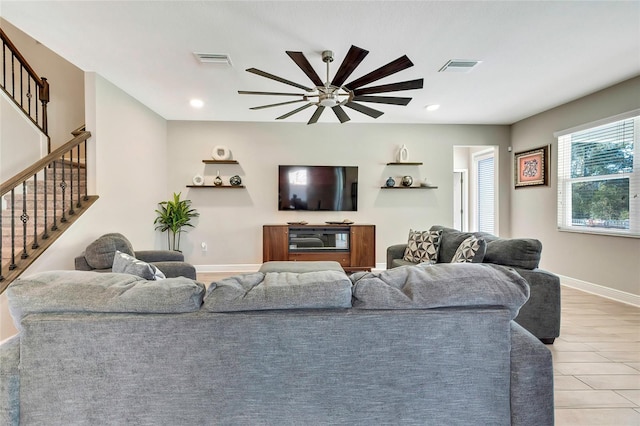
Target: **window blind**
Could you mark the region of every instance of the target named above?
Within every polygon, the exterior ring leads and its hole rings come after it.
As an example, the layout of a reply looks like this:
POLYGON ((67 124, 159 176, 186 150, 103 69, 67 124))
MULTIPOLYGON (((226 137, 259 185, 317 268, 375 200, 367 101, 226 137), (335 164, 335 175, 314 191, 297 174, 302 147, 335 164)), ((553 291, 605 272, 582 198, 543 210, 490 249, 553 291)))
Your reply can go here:
POLYGON ((640 199, 638 195, 640 187, 639 158, 639 148, 640 116, 631 117, 559 135, 558 140, 558 228, 561 230, 631 236, 640 236, 640 199))
POLYGON ((495 215, 494 209, 495 203, 494 157, 492 156, 477 161, 477 174, 478 196, 477 200, 478 230, 483 232, 494 233, 495 229, 494 219, 495 215))

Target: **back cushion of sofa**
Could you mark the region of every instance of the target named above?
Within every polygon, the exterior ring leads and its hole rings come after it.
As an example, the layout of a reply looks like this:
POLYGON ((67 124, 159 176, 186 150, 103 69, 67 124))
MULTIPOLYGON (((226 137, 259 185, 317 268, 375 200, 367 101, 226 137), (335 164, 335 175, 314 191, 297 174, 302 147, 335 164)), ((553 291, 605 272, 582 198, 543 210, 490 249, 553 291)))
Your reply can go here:
POLYGON ((107 269, 112 267, 114 257, 116 250, 127 254, 131 256, 135 255, 132 245, 124 235, 117 233, 109 233, 100 237, 90 244, 85 250, 85 257, 88 264, 95 269, 107 269))
POLYGON ((541 255, 542 245, 540 241, 535 239, 502 239, 498 238, 493 241, 488 242, 484 260, 485 263, 491 263, 527 269, 534 269, 538 267, 541 255))
POLYGON ((344 272, 328 270, 302 273, 284 272, 253 273, 231 277, 212 283, 204 299, 203 310, 210 312, 223 312, 284 309, 312 309, 345 308, 351 307, 351 282, 344 272))
POLYGON ((510 239, 500 238, 488 233, 482 232, 464 232, 438 225, 434 225, 429 229, 434 231, 441 230, 442 235, 438 257, 438 263, 449 263, 453 257, 457 249, 466 238, 472 235, 483 238, 487 244, 483 263, 490 263, 527 269, 533 269, 538 267, 541 255, 542 245, 540 241, 535 239, 522 239, 518 238, 510 239))

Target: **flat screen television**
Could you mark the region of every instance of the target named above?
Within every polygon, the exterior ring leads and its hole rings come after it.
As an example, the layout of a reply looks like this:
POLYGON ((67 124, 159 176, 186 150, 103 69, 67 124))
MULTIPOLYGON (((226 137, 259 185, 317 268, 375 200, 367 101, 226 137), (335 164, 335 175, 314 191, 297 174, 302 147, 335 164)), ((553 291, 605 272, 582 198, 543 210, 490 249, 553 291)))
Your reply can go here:
POLYGON ((358 173, 358 166, 316 166, 280 165, 278 184, 279 193, 278 210, 283 211, 299 210, 314 211, 357 211, 358 173))

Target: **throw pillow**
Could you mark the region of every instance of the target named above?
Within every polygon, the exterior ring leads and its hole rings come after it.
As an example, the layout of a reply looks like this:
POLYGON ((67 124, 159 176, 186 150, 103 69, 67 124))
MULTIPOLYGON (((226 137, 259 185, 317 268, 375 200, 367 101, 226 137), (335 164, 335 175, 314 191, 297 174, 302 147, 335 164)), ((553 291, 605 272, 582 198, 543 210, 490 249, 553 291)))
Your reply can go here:
POLYGON ((103 235, 90 244, 85 250, 85 258, 89 266, 95 269, 105 269, 112 268, 114 257, 116 250, 130 255, 134 255, 133 247, 126 237, 119 233, 110 233, 103 235))
POLYGON ((467 262, 476 263, 480 263, 483 261, 486 250, 486 243, 484 239, 473 236, 470 236, 463 241, 457 249, 450 263, 463 263, 467 262))
POLYGON ((155 266, 137 259, 134 257, 122 252, 116 250, 113 263, 112 272, 135 275, 148 280, 160 280, 166 278, 164 274, 155 266))
POLYGON ((415 263, 421 263, 426 262, 435 263, 437 260, 441 237, 441 231, 418 231, 410 230, 407 246, 404 253, 403 260, 415 263))

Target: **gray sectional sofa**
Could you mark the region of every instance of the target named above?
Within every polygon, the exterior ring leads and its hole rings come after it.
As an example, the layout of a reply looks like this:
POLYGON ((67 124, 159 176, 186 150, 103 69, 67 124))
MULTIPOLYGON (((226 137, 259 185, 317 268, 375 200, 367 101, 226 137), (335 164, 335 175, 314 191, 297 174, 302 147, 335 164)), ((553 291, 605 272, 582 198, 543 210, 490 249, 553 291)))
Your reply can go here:
MULTIPOLYGON (((437 264, 450 263, 457 249, 464 240, 472 235, 485 240, 486 244, 486 250, 482 262, 507 266, 512 268, 526 280, 530 287, 530 297, 521 309, 515 321, 537 337, 546 344, 552 344, 560 333, 561 297, 559 276, 539 268, 542 246, 541 242, 536 239, 515 238, 511 239, 500 238, 488 233, 478 232, 464 232, 438 225, 433 225, 429 231, 441 231, 440 246, 437 255, 437 264)), ((416 264, 403 259, 407 244, 390 245, 387 249, 387 269, 416 264)))
POLYGON ((16 280, 7 290, 11 312, 20 334, 0 345, 0 424, 5 425, 291 425, 310 424, 361 425, 384 424, 427 425, 553 425, 553 376, 550 350, 512 320, 530 295, 527 283, 509 268, 489 265, 462 264, 439 267, 417 266, 349 276, 340 271, 292 272, 261 272, 224 279, 208 287, 184 277, 151 282, 125 274, 72 271, 47 272, 16 280))

